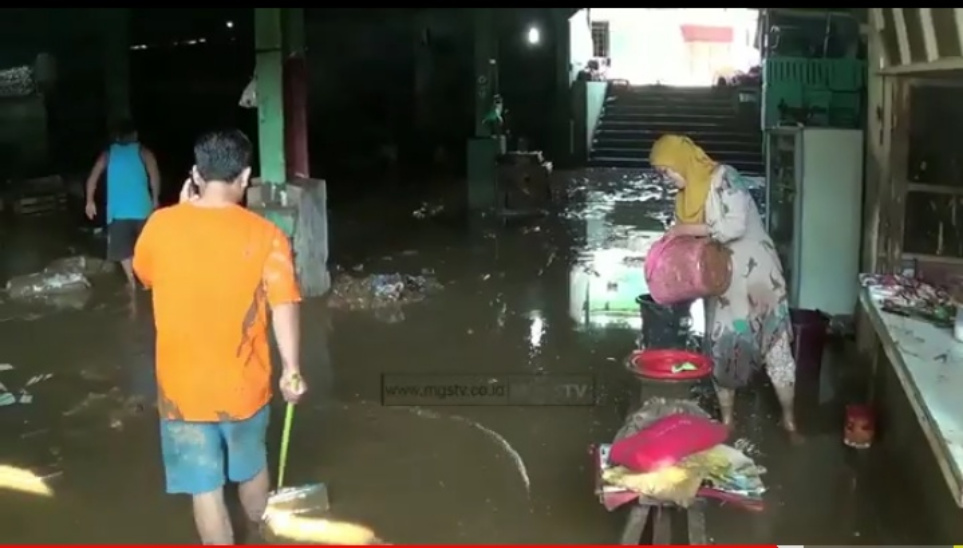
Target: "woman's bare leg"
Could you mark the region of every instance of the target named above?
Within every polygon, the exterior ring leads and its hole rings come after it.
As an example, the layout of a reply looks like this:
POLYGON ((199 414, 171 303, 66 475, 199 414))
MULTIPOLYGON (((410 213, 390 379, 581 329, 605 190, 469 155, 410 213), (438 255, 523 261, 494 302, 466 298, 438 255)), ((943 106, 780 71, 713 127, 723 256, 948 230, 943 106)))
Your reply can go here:
POLYGON ((792 355, 788 332, 783 332, 767 353, 765 357, 766 371, 775 389, 782 411, 782 425, 791 435, 798 435, 794 411, 794 405, 796 370, 796 364, 792 355))

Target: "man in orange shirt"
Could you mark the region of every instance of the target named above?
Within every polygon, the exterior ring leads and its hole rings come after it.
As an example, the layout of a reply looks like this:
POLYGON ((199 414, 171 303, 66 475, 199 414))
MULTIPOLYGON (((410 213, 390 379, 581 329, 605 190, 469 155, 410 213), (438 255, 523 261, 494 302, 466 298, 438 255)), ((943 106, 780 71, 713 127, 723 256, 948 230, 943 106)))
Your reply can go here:
POLYGON ((134 250, 133 268, 144 285, 151 288, 157 334, 156 360, 162 453, 168 493, 192 495, 196 527, 204 544, 233 544, 233 534, 222 489, 227 479, 239 483, 240 500, 251 522, 259 522, 265 509, 269 488, 265 441, 269 415, 271 365, 267 327, 268 306, 282 362, 280 389, 286 401, 295 403, 306 389, 299 373, 299 294, 289 240, 274 224, 239 205, 249 184, 252 145, 239 130, 203 135, 194 146, 195 162, 190 179, 184 184, 180 204, 156 211, 146 223, 134 250))

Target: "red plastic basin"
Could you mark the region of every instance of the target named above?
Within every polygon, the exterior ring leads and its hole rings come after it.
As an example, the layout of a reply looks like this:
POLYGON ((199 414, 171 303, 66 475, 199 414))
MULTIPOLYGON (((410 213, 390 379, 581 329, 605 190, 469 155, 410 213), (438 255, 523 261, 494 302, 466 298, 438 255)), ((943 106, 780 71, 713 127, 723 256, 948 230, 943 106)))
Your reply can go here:
POLYGON ((709 376, 712 371, 712 363, 710 358, 702 354, 676 349, 651 349, 632 352, 629 359, 633 373, 641 377, 662 380, 691 380, 703 378, 709 376), (697 370, 683 371, 673 373, 672 367, 687 362, 689 362, 696 366, 697 370))

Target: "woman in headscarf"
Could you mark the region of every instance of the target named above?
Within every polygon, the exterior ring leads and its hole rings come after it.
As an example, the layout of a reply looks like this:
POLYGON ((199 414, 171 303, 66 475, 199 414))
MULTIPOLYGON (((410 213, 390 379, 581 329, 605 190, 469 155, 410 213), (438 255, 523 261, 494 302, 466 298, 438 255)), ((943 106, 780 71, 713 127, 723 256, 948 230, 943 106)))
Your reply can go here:
POLYGON ((733 167, 714 162, 704 150, 687 137, 669 134, 658 139, 651 149, 650 164, 678 187, 674 224, 668 231, 669 236, 709 237, 727 246, 732 252, 732 281, 725 294, 706 300, 708 328, 714 364, 713 376, 724 424, 732 425, 735 390, 746 385, 750 380, 757 364, 763 363, 775 389, 782 408, 782 425, 793 438, 798 438, 793 408, 794 402, 796 365, 791 352, 791 327, 785 283, 779 258, 742 176, 733 167))

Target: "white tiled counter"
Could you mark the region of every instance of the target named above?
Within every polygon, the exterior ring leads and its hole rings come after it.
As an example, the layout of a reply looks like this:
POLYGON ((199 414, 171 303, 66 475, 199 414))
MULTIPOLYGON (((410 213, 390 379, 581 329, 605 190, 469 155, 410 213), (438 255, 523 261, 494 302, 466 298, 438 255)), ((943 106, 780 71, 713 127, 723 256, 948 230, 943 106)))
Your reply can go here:
POLYGON ((877 301, 864 289, 860 294, 860 302, 878 337, 883 351, 890 362, 929 443, 957 506, 963 507, 963 344, 953 338, 951 329, 938 327, 928 322, 882 311, 877 301))

